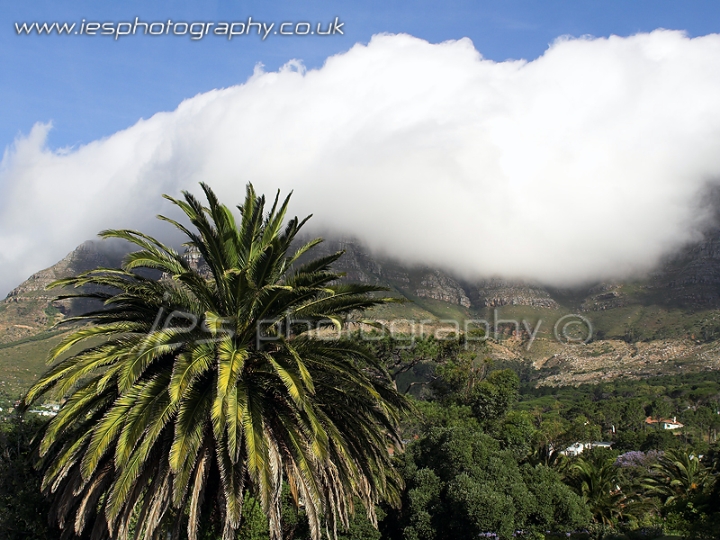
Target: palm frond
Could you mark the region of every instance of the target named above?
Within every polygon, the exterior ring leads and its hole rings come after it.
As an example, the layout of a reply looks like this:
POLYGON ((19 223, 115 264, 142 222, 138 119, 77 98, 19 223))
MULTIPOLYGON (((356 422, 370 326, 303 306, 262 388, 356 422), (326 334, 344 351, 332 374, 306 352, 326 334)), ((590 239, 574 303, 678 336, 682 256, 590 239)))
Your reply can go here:
POLYGON ((125 258, 122 269, 101 268, 57 281, 50 287, 75 289, 64 297, 95 298, 104 306, 69 320, 82 324, 50 352, 50 368, 24 396, 24 407, 51 393, 63 402, 59 414, 47 425, 40 446, 45 474, 43 489, 57 497, 53 512, 61 526, 80 534, 112 539, 151 538, 165 530, 177 538, 185 526, 190 540, 198 539, 202 516, 214 516, 218 534, 230 540, 240 525, 246 493, 259 502, 267 518, 272 540, 281 538, 280 497, 285 483, 308 517, 312 539, 319 540, 324 526, 331 535, 349 524, 354 499, 362 502, 373 523, 375 504, 382 500, 397 504, 401 481, 386 448, 400 444, 399 421, 410 405, 398 392, 383 365, 361 344, 347 339, 325 340, 307 329, 325 325, 344 326, 349 317, 371 307, 395 301, 382 286, 347 284, 332 267, 343 252, 301 262, 321 240, 316 238, 293 250, 298 233, 308 219, 287 218, 290 198, 276 195, 270 206, 249 184, 237 219, 206 184, 201 184, 207 205, 186 191, 181 199, 165 196, 182 211, 188 224, 158 215, 186 236, 185 245, 199 253, 207 273, 192 265, 174 249, 137 230, 106 230, 100 236, 127 240, 139 248, 125 258), (164 278, 156 280, 142 276, 142 269, 160 270, 164 278))

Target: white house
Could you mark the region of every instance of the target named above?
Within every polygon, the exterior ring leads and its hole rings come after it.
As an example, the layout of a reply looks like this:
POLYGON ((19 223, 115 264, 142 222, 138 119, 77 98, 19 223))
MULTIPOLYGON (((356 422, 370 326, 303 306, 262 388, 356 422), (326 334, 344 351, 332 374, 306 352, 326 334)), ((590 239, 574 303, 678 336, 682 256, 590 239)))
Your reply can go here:
POLYGON ((592 448, 611 448, 612 442, 598 441, 584 443, 580 442, 576 442, 559 453, 570 457, 574 457, 579 455, 583 453, 583 451, 588 450, 592 448))
POLYGON ((676 416, 671 419, 654 419, 651 417, 647 417, 645 423, 651 425, 656 424, 660 426, 662 429, 671 430, 682 428, 685 426, 676 420, 676 416))

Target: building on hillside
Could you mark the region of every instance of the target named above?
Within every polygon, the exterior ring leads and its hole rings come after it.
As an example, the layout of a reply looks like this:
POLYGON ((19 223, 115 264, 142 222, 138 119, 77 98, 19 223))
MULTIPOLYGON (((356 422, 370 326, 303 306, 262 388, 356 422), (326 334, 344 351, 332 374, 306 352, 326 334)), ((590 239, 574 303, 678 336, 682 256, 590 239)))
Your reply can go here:
POLYGON ((651 417, 646 417, 645 423, 649 425, 658 425, 661 429, 670 430, 678 429, 684 427, 684 424, 677 421, 676 416, 671 419, 655 419, 651 417))
POLYGON ((599 441, 598 441, 584 443, 580 442, 576 442, 560 452, 563 455, 571 457, 575 457, 581 454, 586 450, 594 448, 611 448, 613 442, 599 441))

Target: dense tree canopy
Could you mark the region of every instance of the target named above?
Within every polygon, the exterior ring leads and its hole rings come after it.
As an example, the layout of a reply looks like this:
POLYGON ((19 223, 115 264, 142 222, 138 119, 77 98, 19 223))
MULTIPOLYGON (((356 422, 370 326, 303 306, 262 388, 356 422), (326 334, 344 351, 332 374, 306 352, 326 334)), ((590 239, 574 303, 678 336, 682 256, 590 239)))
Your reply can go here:
POLYGON ((422 437, 410 445, 401 459, 401 471, 408 484, 402 511, 386 524, 388 537, 409 540, 477 537, 482 533, 498 533, 502 539, 510 539, 516 531, 537 532, 549 530, 575 530, 589 523, 590 515, 582 500, 563 483, 558 473, 543 465, 519 464, 511 450, 501 450, 500 443, 484 432, 474 418, 464 418, 449 425, 433 427, 422 437))

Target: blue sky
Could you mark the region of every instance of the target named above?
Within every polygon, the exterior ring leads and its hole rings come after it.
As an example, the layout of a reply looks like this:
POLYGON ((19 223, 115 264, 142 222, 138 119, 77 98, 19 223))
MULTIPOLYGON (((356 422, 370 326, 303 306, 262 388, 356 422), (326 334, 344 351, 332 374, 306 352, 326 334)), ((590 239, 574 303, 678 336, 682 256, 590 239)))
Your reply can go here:
POLYGON ((381 32, 406 33, 434 42, 469 37, 484 57, 499 61, 511 58, 533 59, 542 54, 553 40, 562 35, 625 36, 662 27, 687 31, 691 37, 720 31, 720 3, 713 1, 625 1, 599 0, 473 2, 460 0, 401 2, 389 0, 357 2, 307 1, 264 2, 210 1, 200 3, 182 2, 41 1, 25 2, 0 0, 0 146, 7 148, 18 134, 27 134, 34 123, 51 121, 54 127, 48 139, 51 148, 80 145, 109 135, 159 111, 174 109, 181 101, 199 93, 244 82, 258 62, 273 71, 294 57, 302 60, 310 68, 321 66, 325 59, 381 32), (137 17, 145 21, 244 21, 248 17, 267 22, 299 21, 324 22, 340 17, 345 35, 292 37, 270 36, 263 42, 256 36, 244 36, 231 41, 213 35, 199 41, 177 36, 111 38, 99 36, 16 36, 14 22, 128 21, 137 17))

